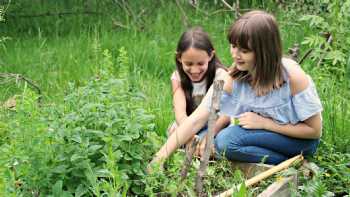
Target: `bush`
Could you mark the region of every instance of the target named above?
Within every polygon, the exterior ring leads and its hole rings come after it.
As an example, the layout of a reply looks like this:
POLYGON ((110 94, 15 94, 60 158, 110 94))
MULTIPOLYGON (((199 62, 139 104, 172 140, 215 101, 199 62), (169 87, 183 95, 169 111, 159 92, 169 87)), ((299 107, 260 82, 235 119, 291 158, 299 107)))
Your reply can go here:
POLYGON ((154 152, 158 142, 154 132, 153 116, 143 109, 142 104, 144 97, 138 90, 130 91, 128 80, 124 78, 116 78, 104 69, 100 72, 99 76, 92 79, 83 87, 75 87, 71 84, 63 104, 52 104, 39 108, 36 101, 36 96, 33 92, 26 89, 16 105, 16 112, 7 112, 7 121, 2 122, 8 133, 9 140, 2 144, 0 152, 2 164, 5 168, 4 179, 6 191, 5 195, 15 194, 30 195, 36 194, 42 196, 52 195, 81 196, 99 196, 103 194, 127 193, 142 194, 144 186, 143 180, 145 164, 154 152))

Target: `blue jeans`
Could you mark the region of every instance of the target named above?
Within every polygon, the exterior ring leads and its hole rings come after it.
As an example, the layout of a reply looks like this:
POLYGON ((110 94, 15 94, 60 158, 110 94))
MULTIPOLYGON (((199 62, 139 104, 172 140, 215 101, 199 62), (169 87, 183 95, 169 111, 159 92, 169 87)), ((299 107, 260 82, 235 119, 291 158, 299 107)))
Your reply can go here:
POLYGON ((313 155, 315 152, 319 143, 319 139, 299 139, 290 137, 266 130, 250 130, 242 128, 239 126, 229 126, 218 133, 215 139, 215 147, 217 156, 225 155, 230 160, 253 163, 259 163, 263 161, 268 164, 277 164, 289 158, 301 153, 304 155, 313 155))

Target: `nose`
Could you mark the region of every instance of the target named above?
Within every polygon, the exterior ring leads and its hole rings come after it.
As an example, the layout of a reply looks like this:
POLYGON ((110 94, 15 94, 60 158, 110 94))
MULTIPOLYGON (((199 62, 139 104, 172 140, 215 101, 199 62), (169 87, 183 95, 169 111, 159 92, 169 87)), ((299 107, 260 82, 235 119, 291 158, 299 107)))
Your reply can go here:
POLYGON ((193 66, 191 69, 191 73, 193 74, 197 74, 201 72, 200 68, 196 66, 193 66))

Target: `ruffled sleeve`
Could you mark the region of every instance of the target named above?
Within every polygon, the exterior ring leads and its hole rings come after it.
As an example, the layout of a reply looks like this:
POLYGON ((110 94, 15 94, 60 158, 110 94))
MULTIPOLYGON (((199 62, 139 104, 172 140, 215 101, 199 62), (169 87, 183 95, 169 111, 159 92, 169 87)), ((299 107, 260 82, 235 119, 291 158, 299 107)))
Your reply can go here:
POLYGON ((172 80, 180 81, 180 77, 178 71, 176 70, 172 73, 171 77, 171 81, 172 80))
POLYGON ((292 97, 292 101, 294 109, 296 113, 297 118, 301 121, 303 121, 320 112, 323 110, 321 102, 318 95, 314 84, 310 76, 308 76, 309 80, 309 86, 304 90, 298 93, 292 97))

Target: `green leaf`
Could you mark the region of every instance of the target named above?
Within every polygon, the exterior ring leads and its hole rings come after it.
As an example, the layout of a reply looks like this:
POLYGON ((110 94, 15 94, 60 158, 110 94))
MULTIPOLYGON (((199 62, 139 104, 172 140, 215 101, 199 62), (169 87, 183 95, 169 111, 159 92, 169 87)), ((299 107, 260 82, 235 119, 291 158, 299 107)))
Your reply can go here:
POLYGON ((62 180, 58 180, 53 186, 52 188, 53 196, 56 197, 60 197, 63 192, 62 193, 62 189, 63 181, 62 180))

